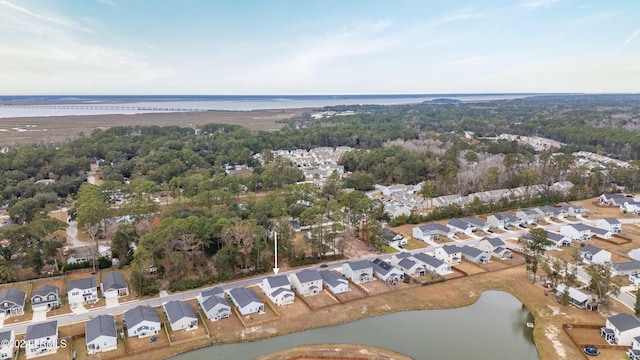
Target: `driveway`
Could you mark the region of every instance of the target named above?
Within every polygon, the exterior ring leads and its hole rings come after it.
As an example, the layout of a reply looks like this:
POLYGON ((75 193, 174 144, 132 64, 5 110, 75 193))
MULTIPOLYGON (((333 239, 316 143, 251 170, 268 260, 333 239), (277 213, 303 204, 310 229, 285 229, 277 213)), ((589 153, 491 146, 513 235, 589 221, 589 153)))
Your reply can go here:
POLYGON ((47 311, 41 311, 35 311, 33 312, 33 316, 31 322, 34 323, 38 322, 42 322, 46 321, 47 317, 47 311))
POLYGON ((73 313, 76 314, 84 314, 89 312, 84 306, 83 304, 76 303, 76 305, 74 309, 72 309, 73 313))
POLYGON ((118 298, 106 298, 106 308, 110 308, 117 307, 119 304, 118 298))

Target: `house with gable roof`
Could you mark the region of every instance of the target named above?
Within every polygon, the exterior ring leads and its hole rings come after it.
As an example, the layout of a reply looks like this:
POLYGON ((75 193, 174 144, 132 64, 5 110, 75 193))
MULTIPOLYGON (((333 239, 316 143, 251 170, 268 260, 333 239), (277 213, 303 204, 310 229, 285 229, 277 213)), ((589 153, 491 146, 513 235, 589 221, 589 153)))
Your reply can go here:
POLYGON ((349 261, 343 264, 342 271, 345 277, 349 279, 355 283, 360 283, 367 282, 373 280, 373 265, 370 261, 364 260, 357 260, 355 261, 349 261))
POLYGON ((611 263, 611 254, 609 251, 601 249, 591 245, 587 244, 581 248, 580 253, 581 258, 585 263, 602 265, 606 263, 611 263))
POLYGON ((27 326, 24 341, 25 339, 25 346, 26 358, 29 359, 40 356, 56 353, 58 348, 58 338, 59 334, 58 332, 57 321, 52 321, 48 322, 34 324, 27 326))
POLYGON ((422 276, 426 275, 427 271, 426 265, 418 261, 412 257, 407 257, 400 260, 396 265, 406 274, 413 277, 418 276, 422 276))
POLYGON ((319 271, 322 278, 324 285, 334 294, 342 293, 349 291, 348 280, 341 277, 333 271, 324 270, 319 271))
POLYGON ((520 224, 520 221, 515 217, 509 214, 503 213, 496 213, 498 214, 489 215, 487 218, 487 224, 494 228, 501 229, 507 229, 510 227, 516 226, 520 224))
POLYGON ((506 247, 506 243, 501 239, 496 237, 485 237, 480 240, 477 247, 481 250, 490 253, 494 257, 501 259, 509 259, 513 258, 513 252, 506 247))
POLYGON ((573 240, 578 240, 582 241, 591 239, 591 231, 592 227, 581 223, 573 224, 564 225, 560 227, 560 234, 568 237, 573 240))
POLYGON ((224 292, 221 287, 217 287, 210 289, 201 291, 197 296, 198 304, 209 320, 216 321, 230 317, 231 313, 231 307, 225 298, 224 292))
POLYGON ((117 349, 117 339, 116 322, 113 315, 98 315, 85 323, 85 337, 87 352, 90 355, 117 349))
POLYGON ((461 248, 457 246, 453 245, 445 245, 435 249, 435 257, 438 259, 451 265, 457 264, 461 262, 462 257, 461 248))
POLYGON ((601 329, 601 336, 610 343, 627 346, 631 346, 632 342, 634 338, 640 336, 640 319, 632 315, 625 313, 620 313, 620 314, 606 318, 605 326, 601 329))
POLYGON ((185 301, 174 300, 163 304, 163 310, 169 321, 172 331, 180 331, 193 330, 198 328, 198 318, 195 312, 189 303, 185 301))
POLYGON ((604 194, 600 195, 598 199, 601 204, 605 204, 611 206, 619 206, 629 199, 631 199, 631 197, 624 194, 618 193, 614 194, 604 194))
POLYGON ((463 245, 460 249, 462 255, 465 260, 478 264, 490 263, 491 256, 490 253, 486 252, 474 247, 467 245, 463 245))
POLYGON ((468 217, 461 219, 463 221, 474 225, 477 230, 481 230, 485 232, 491 228, 490 225, 483 221, 478 218, 468 217))
POLYGON ((305 269, 292 274, 289 276, 289 280, 293 289, 300 295, 304 296, 315 295, 319 294, 323 288, 323 280, 318 270, 314 269, 305 269))
POLYGON ((230 299, 238 309, 241 315, 247 315, 253 313, 264 313, 264 303, 262 300, 253 290, 248 288, 241 287, 231 289, 228 293, 230 299))
POLYGON ((161 321, 156 309, 149 306, 140 305, 125 312, 123 321, 127 327, 127 336, 132 337, 137 336, 138 338, 142 338, 158 334, 161 329, 161 321))
POLYGON ((596 227, 600 228, 612 233, 621 233, 622 229, 620 221, 614 218, 605 218, 601 219, 598 219, 596 223, 596 227))
POLYGON ((126 280, 123 274, 119 272, 113 271, 106 274, 102 277, 102 281, 101 286, 102 293, 105 298, 116 298, 120 296, 124 296, 128 295, 128 288, 126 280))
POLYGON ((640 274, 640 261, 633 260, 631 261, 611 263, 612 276, 625 276, 633 274, 640 274))
POLYGON ((10 359, 14 357, 15 344, 16 344, 15 338, 15 334, 13 330, 4 331, 0 332, 0 344, 4 344, 0 348, 0 359, 2 360, 6 359, 10 359))
POLYGON ((436 223, 430 223, 430 224, 419 226, 414 227, 412 230, 412 236, 417 239, 424 241, 433 241, 439 239, 440 236, 446 236, 450 234, 450 229, 443 225, 436 223))
POLYGON ((34 311, 46 311, 60 307, 60 297, 59 290, 57 287, 47 284, 46 284, 32 292, 30 299, 33 312, 34 311))
POLYGON ((424 264, 425 268, 429 271, 435 274, 442 276, 452 273, 451 265, 425 253, 415 253, 412 258, 417 262, 424 264))
POLYGON ((450 229, 450 233, 461 233, 466 235, 470 235, 477 230, 476 225, 472 224, 460 219, 454 218, 447 223, 447 227, 450 229))
POLYGON ((95 278, 91 277, 81 279, 71 280, 67 282, 67 286, 68 300, 70 304, 94 303, 98 301, 98 293, 95 278))
POLYGON ((533 209, 524 209, 526 210, 521 210, 516 212, 516 216, 521 223, 534 224, 536 224, 542 220, 542 216, 541 216, 540 212, 537 211, 533 209))
POLYGON ((627 355, 629 359, 630 360, 640 360, 640 336, 636 336, 632 341, 631 347, 627 351, 627 355))
POLYGON ((589 303, 593 301, 593 297, 573 287, 567 287, 563 284, 559 284, 556 288, 556 297, 560 298, 564 296, 566 291, 569 298, 571 304, 581 309, 585 309, 589 303))
POLYGON ((291 284, 286 275, 276 275, 267 277, 263 280, 260 287, 265 295, 275 304, 279 306, 290 304, 294 302, 295 296, 291 288, 291 284))
POLYGON ((620 210, 624 213, 632 213, 637 215, 640 214, 640 202, 633 200, 630 199, 625 201, 620 205, 620 210))
POLYGON ((0 314, 6 317, 13 316, 19 316, 24 314, 24 308, 26 297, 26 293, 12 288, 8 288, 0 294, 0 314))
POLYGON ((563 247, 570 247, 572 242, 570 238, 564 235, 549 231, 547 231, 547 238, 552 244, 544 247, 546 251, 556 250, 563 247))
POLYGON ((391 264, 379 258, 377 258, 372 261, 373 272, 376 277, 382 281, 392 282, 396 282, 400 280, 403 276, 403 272, 391 264))

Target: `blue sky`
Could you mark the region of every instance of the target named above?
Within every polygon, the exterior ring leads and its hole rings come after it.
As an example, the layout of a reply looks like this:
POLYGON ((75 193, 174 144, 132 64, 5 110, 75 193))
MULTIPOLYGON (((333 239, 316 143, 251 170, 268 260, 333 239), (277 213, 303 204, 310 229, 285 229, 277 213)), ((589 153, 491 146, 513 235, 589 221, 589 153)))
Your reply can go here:
POLYGON ((52 94, 365 94, 533 92, 640 92, 640 0, 514 0, 510 1, 350 0, 228 0, 0 0, 0 95, 52 94))

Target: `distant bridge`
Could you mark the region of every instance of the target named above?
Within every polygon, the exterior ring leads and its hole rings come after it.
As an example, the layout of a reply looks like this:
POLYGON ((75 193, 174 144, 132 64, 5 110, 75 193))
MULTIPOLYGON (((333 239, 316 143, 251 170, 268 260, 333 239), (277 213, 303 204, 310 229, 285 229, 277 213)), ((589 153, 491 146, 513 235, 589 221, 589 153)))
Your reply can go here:
POLYGON ((67 110, 71 109, 76 110, 84 110, 113 111, 126 111, 149 112, 201 112, 208 111, 207 109, 189 108, 164 107, 134 106, 116 105, 94 104, 88 105, 66 104, 32 104, 16 105, 0 104, 0 108, 16 108, 39 109, 62 109, 67 110))

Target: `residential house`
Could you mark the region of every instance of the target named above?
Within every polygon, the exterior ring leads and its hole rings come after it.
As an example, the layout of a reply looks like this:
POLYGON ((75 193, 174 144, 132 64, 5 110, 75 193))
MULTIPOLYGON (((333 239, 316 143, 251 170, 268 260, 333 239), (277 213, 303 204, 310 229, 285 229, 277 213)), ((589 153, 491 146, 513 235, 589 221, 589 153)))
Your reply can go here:
POLYGON ((26 296, 26 293, 12 288, 8 288, 0 294, 0 314, 6 317, 13 316, 19 316, 24 314, 24 308, 26 296))
POLYGON ((241 315, 247 315, 253 313, 264 313, 264 303, 260 297, 252 290, 247 288, 241 288, 237 288, 231 289, 228 293, 231 300, 238 309, 241 315))
POLYGON ((435 253, 435 257, 438 259, 451 265, 460 263, 462 258, 461 248, 457 246, 453 245, 444 245, 444 246, 436 248, 435 253))
POLYGON ((123 274, 119 272, 113 271, 103 276, 101 286, 102 293, 105 298, 116 298, 120 296, 124 296, 128 295, 128 288, 127 283, 123 274))
POLYGON ((586 245, 581 248, 580 253, 581 259, 586 263, 603 265, 603 264, 611 262, 611 254, 609 251, 601 249, 591 245, 586 245))
POLYGON ((506 244, 502 239, 494 237, 490 238, 485 236, 478 244, 477 248, 483 251, 490 253, 491 255, 500 259, 511 259, 513 256, 511 250, 507 249, 506 244))
POLYGON ((581 309, 585 309, 589 303, 593 301, 593 297, 573 287, 567 287, 563 284, 559 284, 556 288, 556 297, 560 298, 564 296, 566 291, 569 298, 571 304, 581 309))
POLYGON ((468 218, 463 218, 462 221, 469 223, 474 225, 477 230, 481 230, 487 232, 487 230, 489 230, 491 226, 489 225, 485 222, 477 218, 467 217, 468 218))
POLYGON ((426 225, 414 227, 412 230, 412 236, 417 239, 424 241, 432 241, 437 240, 441 236, 447 236, 451 230, 449 228, 443 225, 436 223, 431 223, 426 225))
POLYGON ((601 334, 608 342, 617 344, 618 345, 631 346, 632 342, 634 338, 640 336, 640 320, 635 316, 625 313, 620 313, 620 314, 606 318, 605 327, 601 328, 601 334))
POLYGON ((466 235, 470 235, 477 230, 475 225, 462 220, 454 218, 447 223, 447 227, 450 229, 449 233, 461 233, 466 235))
POLYGON ((555 207, 547 205, 546 205, 533 209, 538 211, 544 219, 548 220, 555 219, 563 219, 566 217, 567 213, 566 211, 559 207, 555 207))
POLYGON ((32 306, 32 311, 46 311, 60 307, 60 297, 59 290, 57 287, 50 285, 46 284, 32 292, 30 299, 32 306))
POLYGON ((385 227, 381 232, 381 235, 387 245, 393 244, 400 245, 406 245, 408 241, 405 237, 385 227))
POLYGON ((140 305, 136 307, 128 310, 124 314, 123 324, 125 322, 127 329, 127 334, 130 338, 136 336, 140 338, 156 335, 161 329, 161 321, 156 309, 149 306, 140 305))
POLYGON ((637 215, 640 214, 640 202, 632 200, 628 200, 626 201, 620 205, 620 210, 624 213, 632 213, 637 215))
POLYGON ((580 206, 574 205, 569 205, 568 208, 568 215, 574 217, 579 217, 583 215, 586 215, 587 211, 586 208, 580 206))
POLYGON ((625 201, 631 200, 631 196, 628 196, 624 194, 620 194, 618 193, 616 194, 604 194, 600 195, 599 199, 598 199, 601 204, 605 204, 611 206, 618 206, 622 205, 625 201))
POLYGON ((323 280, 318 270, 312 269, 304 269, 289 276, 289 280, 293 288, 299 295, 306 296, 319 294, 322 290, 323 286, 323 280))
POLYGON ((349 261, 343 264, 342 271, 345 277, 349 279, 355 283, 360 283, 367 282, 373 280, 373 266, 370 261, 362 260, 358 260, 356 261, 349 261))
POLYGON ((117 349, 117 339, 116 322, 113 315, 98 315, 85 323, 85 337, 87 352, 90 355, 117 349))
POLYGON ((403 272, 399 269, 387 262, 381 259, 377 258, 372 261, 373 272, 376 277, 382 281, 392 282, 396 282, 400 280, 403 276, 403 272))
POLYGON ((447 275, 452 273, 451 265, 425 253, 416 253, 413 257, 413 259, 420 263, 424 264, 427 270, 435 274, 442 276, 447 275))
POLYGON ((503 213, 499 213, 497 214, 489 215, 487 218, 487 223, 494 228, 503 229, 507 229, 511 227, 519 225, 522 222, 515 217, 509 214, 503 213))
POLYGON ((264 294, 275 304, 279 306, 286 305, 290 304, 294 302, 295 296, 291 288, 291 284, 289 280, 286 275, 276 275, 265 278, 261 284, 261 288, 264 294))
POLYGON ((208 319, 216 321, 230 317, 231 313, 231 307, 225 298, 223 289, 219 287, 216 287, 208 290, 201 291, 197 297, 199 306, 201 307, 208 319))
POLYGON ((602 219, 598 219, 596 223, 596 227, 606 230, 612 233, 619 233, 622 231, 621 222, 614 218, 604 218, 602 219))
POLYGON ((15 338, 15 334, 13 330, 6 331, 0 332, 0 344, 2 344, 0 347, 0 359, 4 360, 5 359, 10 359, 14 357, 15 344, 16 344, 15 338))
POLYGON ((573 240, 578 240, 582 241, 591 239, 591 231, 592 227, 581 223, 571 224, 561 226, 560 230, 560 234, 564 235, 568 237, 573 240))
POLYGON ((485 252, 477 248, 466 245, 463 245, 460 249, 462 255, 464 259, 473 263, 482 264, 490 262, 491 256, 488 252, 485 252))
POLYGON ((59 334, 58 332, 57 321, 49 321, 51 322, 39 323, 27 326, 25 337, 25 348, 26 358, 28 359, 40 356, 56 353, 58 348, 58 338, 59 334))
POLYGON ((640 273, 640 261, 632 261, 612 263, 611 266, 613 276, 625 276, 633 274, 637 274, 640 273))
POLYGON ((636 337, 632 340, 631 348, 627 349, 627 355, 629 359, 630 360, 640 360, 640 336, 636 337))
POLYGON ((545 246, 545 250, 548 251, 559 249, 559 248, 571 246, 571 238, 568 237, 564 235, 548 231, 547 234, 547 240, 548 240, 553 243, 552 244, 547 246, 545 246))
POLYGON ((342 293, 349 291, 348 282, 347 280, 341 277, 333 271, 325 270, 320 271, 321 278, 322 276, 323 284, 334 294, 342 293))
POLYGON ((598 237, 604 239, 609 239, 613 237, 613 233, 612 233, 607 230, 597 227, 589 226, 591 229, 591 235, 595 237, 598 237))
POLYGON ((542 220, 542 215, 537 211, 533 209, 524 209, 526 210, 517 211, 516 216, 521 223, 534 224, 536 224, 542 220))
POLYGON ((174 300, 168 302, 163 305, 163 310, 169 321, 172 331, 183 331, 197 329, 198 327, 198 317, 189 303, 185 301, 174 300))
POLYGON ((410 276, 422 276, 426 275, 427 271, 425 264, 416 260, 411 257, 407 257, 400 260, 396 265, 406 274, 410 276))
POLYGON ((68 281, 67 286, 68 300, 70 304, 94 303, 98 301, 98 294, 97 289, 96 282, 95 278, 91 277, 90 278, 86 278, 68 281))

